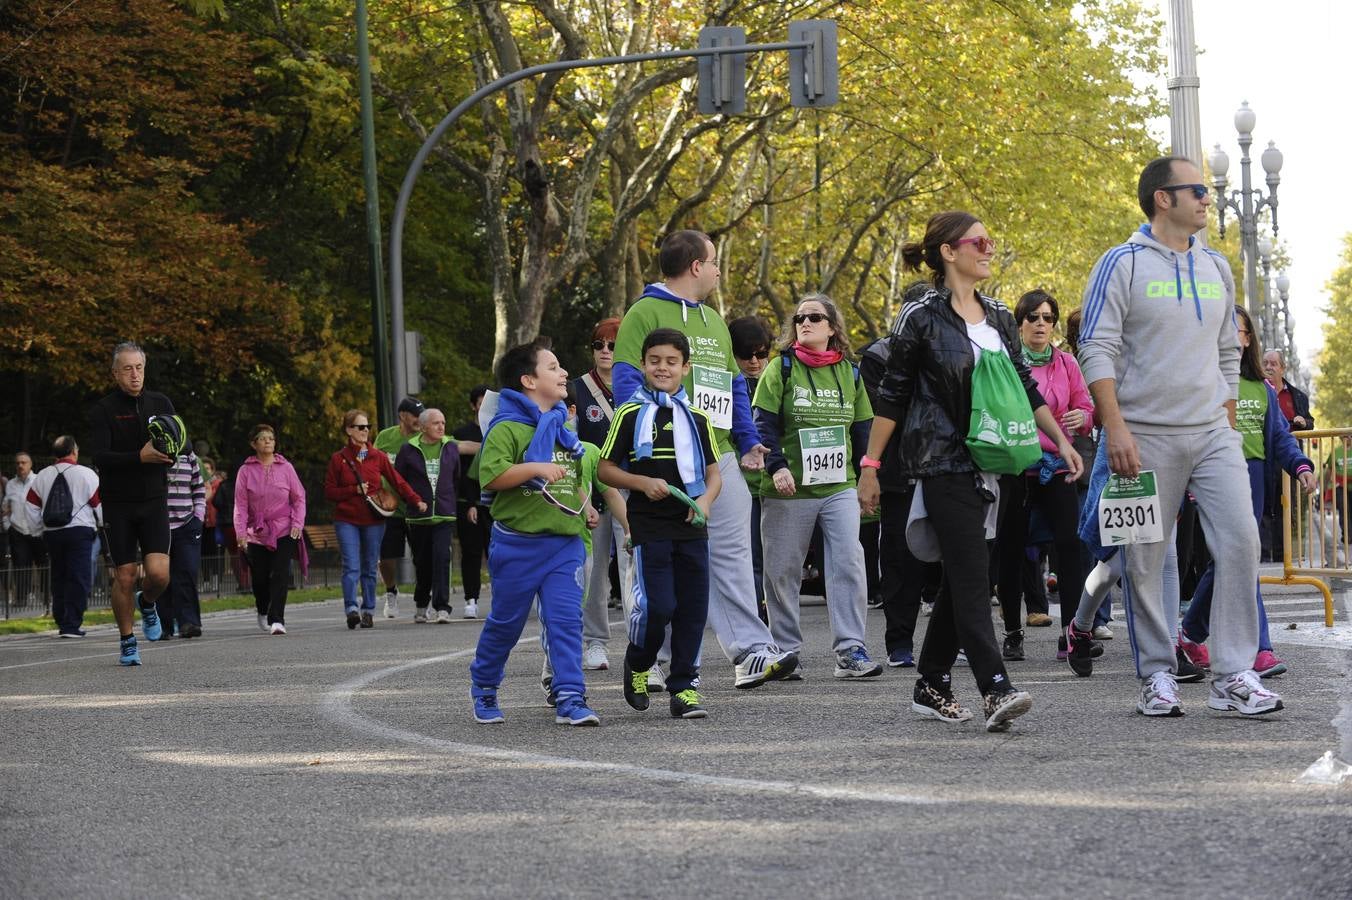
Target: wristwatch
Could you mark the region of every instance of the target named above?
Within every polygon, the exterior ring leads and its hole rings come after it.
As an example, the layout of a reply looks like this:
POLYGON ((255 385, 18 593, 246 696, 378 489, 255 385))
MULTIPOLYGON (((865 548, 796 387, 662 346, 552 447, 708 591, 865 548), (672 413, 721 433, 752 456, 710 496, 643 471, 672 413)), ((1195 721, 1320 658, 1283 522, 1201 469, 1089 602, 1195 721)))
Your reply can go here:
POLYGON ((866 455, 862 455, 860 462, 860 466, 864 468, 869 468, 877 470, 880 469, 882 464, 880 460, 871 458, 866 455))

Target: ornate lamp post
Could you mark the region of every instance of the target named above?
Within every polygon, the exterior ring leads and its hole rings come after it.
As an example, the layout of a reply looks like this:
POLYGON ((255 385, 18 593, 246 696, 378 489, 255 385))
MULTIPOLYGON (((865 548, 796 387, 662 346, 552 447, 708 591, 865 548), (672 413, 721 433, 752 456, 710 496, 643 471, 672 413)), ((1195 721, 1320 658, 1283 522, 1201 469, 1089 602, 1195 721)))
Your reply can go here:
MULTIPOLYGON (((1266 174, 1267 196, 1252 186, 1250 149, 1256 117, 1246 100, 1234 115, 1234 124, 1239 136, 1241 152, 1241 188, 1225 196, 1230 159, 1217 142, 1209 161, 1217 194, 1216 205, 1218 212, 1220 236, 1224 238, 1227 208, 1233 211, 1239 221, 1245 269, 1245 297, 1251 317, 1266 331, 1265 304, 1257 285, 1258 242, 1257 237, 1258 216, 1266 206, 1271 212, 1272 234, 1277 235, 1277 188, 1280 182, 1279 173, 1283 163, 1283 156, 1272 141, 1261 155, 1261 164, 1266 174)), ((1265 343, 1271 336, 1264 334, 1265 343)))

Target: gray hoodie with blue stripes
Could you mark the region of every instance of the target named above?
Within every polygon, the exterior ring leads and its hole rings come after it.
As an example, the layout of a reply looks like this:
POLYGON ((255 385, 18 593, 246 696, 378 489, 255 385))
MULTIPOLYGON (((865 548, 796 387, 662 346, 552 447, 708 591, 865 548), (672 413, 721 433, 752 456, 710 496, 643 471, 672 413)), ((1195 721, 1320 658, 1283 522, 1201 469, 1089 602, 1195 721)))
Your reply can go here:
POLYGON ((1234 281, 1227 261, 1220 253, 1193 243, 1182 253, 1157 242, 1146 224, 1128 240, 1104 254, 1092 270, 1083 300, 1079 360, 1087 384, 1109 377, 1114 380, 1122 415, 1132 432, 1164 434, 1206 432, 1229 423, 1223 403, 1238 396, 1240 348, 1234 310, 1234 281))

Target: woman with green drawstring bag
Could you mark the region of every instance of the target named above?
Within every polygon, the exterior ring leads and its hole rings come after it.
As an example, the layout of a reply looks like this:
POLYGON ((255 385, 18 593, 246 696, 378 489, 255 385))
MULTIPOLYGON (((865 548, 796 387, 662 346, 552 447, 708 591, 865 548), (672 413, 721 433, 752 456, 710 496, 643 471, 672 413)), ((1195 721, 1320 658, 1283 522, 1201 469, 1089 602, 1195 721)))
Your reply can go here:
POLYGON ((987 732, 1002 732, 1032 707, 1031 695, 1012 686, 991 624, 988 539, 994 536, 999 484, 993 471, 1019 472, 1041 456, 1032 423, 1055 442, 1072 478, 1079 476, 1083 463, 1052 415, 1020 353, 1018 326, 1007 307, 977 291, 977 284, 989 278, 996 245, 983 224, 968 212, 950 211, 931 216, 922 241, 905 243, 900 251, 907 269, 930 268, 932 287, 905 305, 892 326, 886 371, 877 391, 875 414, 857 490, 863 512, 871 512, 881 499, 881 478, 914 482, 909 511, 884 508, 883 518, 904 522, 907 545, 918 559, 941 561, 948 590, 937 599, 919 656, 911 708, 916 714, 954 725, 972 718, 974 713, 955 699, 950 670, 963 651, 981 695, 981 710, 987 732), (1031 438, 1031 457, 1021 445, 1031 438))

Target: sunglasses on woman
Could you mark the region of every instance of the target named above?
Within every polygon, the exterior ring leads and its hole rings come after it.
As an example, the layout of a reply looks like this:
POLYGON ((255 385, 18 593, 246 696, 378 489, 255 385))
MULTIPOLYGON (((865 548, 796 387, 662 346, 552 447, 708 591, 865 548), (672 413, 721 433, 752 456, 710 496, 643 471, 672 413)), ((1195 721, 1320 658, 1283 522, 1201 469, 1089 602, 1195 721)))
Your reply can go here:
POLYGON ((828 316, 822 313, 816 313, 796 314, 791 318, 795 325, 800 325, 807 321, 816 324, 828 321, 828 316))
POLYGON ((738 354, 738 358, 745 361, 748 361, 754 358, 761 360, 768 360, 769 352, 768 348, 759 350, 753 351, 746 355, 742 355, 738 354))
POLYGON ((1025 315, 1025 321, 1029 323, 1034 323, 1041 321, 1053 325, 1056 323, 1057 319, 1055 315, 1051 313, 1044 313, 1032 312, 1025 315))
POLYGON ((950 245, 956 249, 967 244, 972 244, 981 253, 993 252, 997 245, 995 240, 986 236, 977 236, 979 237, 963 238, 955 241, 950 245))
POLYGON ((351 427, 360 430, 369 430, 371 426, 367 423, 363 423, 359 424, 354 423, 351 427))
POLYGON ((593 340, 590 347, 595 351, 609 350, 613 352, 615 348, 616 344, 614 341, 593 340))

